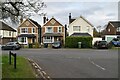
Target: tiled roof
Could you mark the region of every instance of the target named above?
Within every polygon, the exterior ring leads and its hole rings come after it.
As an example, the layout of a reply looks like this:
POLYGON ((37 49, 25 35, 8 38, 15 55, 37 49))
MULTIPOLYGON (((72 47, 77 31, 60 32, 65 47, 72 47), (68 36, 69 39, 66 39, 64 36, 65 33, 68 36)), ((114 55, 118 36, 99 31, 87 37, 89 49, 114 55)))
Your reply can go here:
POLYGON ((59 37, 63 36, 59 33, 46 33, 42 36, 45 37, 49 36, 53 36, 56 37, 54 36, 59 37))
POLYGON ((31 19, 28 19, 38 27, 40 27, 42 26, 35 21, 31 19))
POLYGON ((120 21, 110 21, 111 24, 115 27, 120 27, 120 21))
POLYGON ((79 36, 83 37, 81 36, 86 36, 90 37, 92 36, 88 33, 74 33, 70 36, 80 37, 79 36))
POLYGON ((24 37, 33 38, 37 37, 33 34, 22 34, 17 37, 24 37))
POLYGON ((0 30, 5 30, 12 31, 16 32, 16 30, 11 27, 3 22, 1 20, 0 23, 0 27, 1 25, 0 30))

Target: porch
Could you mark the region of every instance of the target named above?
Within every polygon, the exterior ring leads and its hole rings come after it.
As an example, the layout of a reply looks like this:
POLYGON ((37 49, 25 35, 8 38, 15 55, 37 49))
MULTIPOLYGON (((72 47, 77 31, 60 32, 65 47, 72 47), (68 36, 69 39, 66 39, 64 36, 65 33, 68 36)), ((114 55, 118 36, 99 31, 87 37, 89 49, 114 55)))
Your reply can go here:
POLYGON ((57 33, 47 33, 43 35, 43 43, 52 43, 56 41, 62 41, 63 40, 63 36, 61 34, 57 33))

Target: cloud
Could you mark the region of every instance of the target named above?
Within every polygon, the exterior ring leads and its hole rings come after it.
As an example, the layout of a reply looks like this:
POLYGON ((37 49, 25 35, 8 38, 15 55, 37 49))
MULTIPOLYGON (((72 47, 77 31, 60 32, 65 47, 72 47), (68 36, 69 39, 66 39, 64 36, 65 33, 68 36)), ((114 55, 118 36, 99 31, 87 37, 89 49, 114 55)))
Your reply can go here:
MULTIPOLYGON (((48 17, 51 18, 53 16, 60 22, 64 25, 64 24, 68 24, 68 19, 69 13, 72 13, 72 16, 75 17, 79 17, 81 15, 84 17, 95 26, 95 27, 100 25, 103 26, 109 22, 107 21, 116 20, 118 19, 118 3, 116 2, 48 2, 46 3, 47 7, 47 8, 42 11, 45 12, 46 12, 48 17)), ((39 22, 40 20, 42 18, 39 18, 39 22)), ((35 20, 37 20, 36 18, 35 20)))

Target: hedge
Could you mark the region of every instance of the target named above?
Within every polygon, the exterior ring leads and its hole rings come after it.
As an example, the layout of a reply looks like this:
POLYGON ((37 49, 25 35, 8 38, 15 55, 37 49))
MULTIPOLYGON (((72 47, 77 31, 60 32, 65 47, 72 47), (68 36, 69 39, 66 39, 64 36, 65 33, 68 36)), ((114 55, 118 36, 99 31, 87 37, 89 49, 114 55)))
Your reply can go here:
POLYGON ((65 47, 70 48, 78 48, 78 42, 82 42, 81 47, 84 48, 91 48, 92 46, 92 42, 93 38, 91 37, 73 37, 69 36, 71 37, 66 37, 65 43, 65 47))

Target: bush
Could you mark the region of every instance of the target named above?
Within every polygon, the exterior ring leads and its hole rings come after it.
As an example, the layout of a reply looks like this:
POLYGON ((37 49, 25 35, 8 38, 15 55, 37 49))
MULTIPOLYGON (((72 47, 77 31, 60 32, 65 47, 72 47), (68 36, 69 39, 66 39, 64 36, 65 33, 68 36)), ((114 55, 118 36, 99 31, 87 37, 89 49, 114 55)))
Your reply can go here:
POLYGON ((72 48, 78 48, 78 42, 82 42, 81 47, 84 48, 91 48, 92 46, 92 39, 94 38, 90 37, 73 37, 69 36, 71 37, 67 37, 65 41, 65 47, 72 48))
POLYGON ((39 43, 35 43, 34 46, 34 48, 39 48, 39 43))

